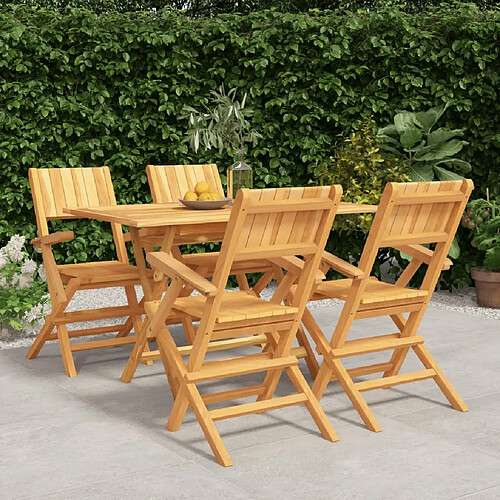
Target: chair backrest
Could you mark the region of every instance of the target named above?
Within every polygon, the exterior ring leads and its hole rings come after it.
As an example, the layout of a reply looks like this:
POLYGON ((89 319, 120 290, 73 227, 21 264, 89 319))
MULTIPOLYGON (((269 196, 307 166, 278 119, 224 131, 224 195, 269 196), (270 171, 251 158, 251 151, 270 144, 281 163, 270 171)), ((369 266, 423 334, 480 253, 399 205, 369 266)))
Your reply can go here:
POLYGON ((454 181, 409 183, 388 183, 382 197, 360 260, 359 266, 368 276, 371 270, 379 249, 385 247, 394 247, 415 244, 436 244, 434 252, 421 288, 430 291, 434 289, 456 232, 460 220, 473 187, 472 181, 466 179, 454 181))
POLYGON ((301 275, 295 297, 299 297, 303 292, 304 287, 312 287, 319 264, 340 200, 342 192, 341 186, 310 187, 240 190, 237 194, 212 280, 219 290, 223 290, 233 262, 250 259, 263 259, 274 257, 286 257, 301 256, 304 260, 304 271, 301 275))
MULTIPOLYGON (((78 217, 70 215, 64 212, 64 208, 77 208, 107 206, 116 205, 116 199, 108 166, 92 168, 59 168, 29 169, 29 177, 38 229, 40 236, 49 235, 48 220, 77 219, 78 217)), ((111 224, 116 248, 119 259, 124 261, 128 260, 121 227, 119 224, 111 224)))
POLYGON ((203 165, 147 165, 146 169, 149 185, 154 203, 167 203, 176 202, 188 191, 192 191, 197 183, 201 181, 207 181, 212 190, 224 197, 224 192, 218 170, 216 164, 205 164, 203 165))

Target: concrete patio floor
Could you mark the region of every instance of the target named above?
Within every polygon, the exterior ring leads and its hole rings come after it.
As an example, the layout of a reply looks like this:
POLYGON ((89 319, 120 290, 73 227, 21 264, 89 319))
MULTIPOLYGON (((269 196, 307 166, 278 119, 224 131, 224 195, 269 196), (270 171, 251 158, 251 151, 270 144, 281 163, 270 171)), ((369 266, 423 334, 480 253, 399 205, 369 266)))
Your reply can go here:
MULTIPOLYGON (((469 413, 454 412, 432 380, 364 393, 384 431, 375 435, 366 429, 338 384, 330 384, 321 402, 341 440, 333 444, 322 439, 304 406, 290 407, 260 415, 251 415, 216 423, 235 464, 223 469, 216 463, 191 410, 178 433, 169 433, 164 427, 172 402, 161 363, 140 367, 134 380, 128 385, 118 380, 131 347, 75 353, 78 377, 71 379, 65 377, 57 344, 46 345, 37 360, 26 360, 24 348, 0 351, 0 499, 37 498, 59 499, 254 498, 409 499, 500 498, 500 322, 430 307, 419 332, 427 339, 426 344, 469 407, 469 413)), ((394 331, 389 321, 383 318, 356 322, 354 336, 394 331)), ((311 310, 321 326, 330 332, 339 314, 339 308, 320 308, 311 310)), ((282 395, 292 393, 290 382, 284 376, 277 392, 282 395)), ((222 390, 236 386, 234 379, 208 386, 222 390)), ((410 356, 403 369, 421 369, 417 358, 410 356)), ((372 363, 387 359, 387 352, 364 357, 372 363)), ((244 380, 255 383, 262 375, 251 375, 244 380)), ((182 338, 181 328, 174 331, 182 338)))

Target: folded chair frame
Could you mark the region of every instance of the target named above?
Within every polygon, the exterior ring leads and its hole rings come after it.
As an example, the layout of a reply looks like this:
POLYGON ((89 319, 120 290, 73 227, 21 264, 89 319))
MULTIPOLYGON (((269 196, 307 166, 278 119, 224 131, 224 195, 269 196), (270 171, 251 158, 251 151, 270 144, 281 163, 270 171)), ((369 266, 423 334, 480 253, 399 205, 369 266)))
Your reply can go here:
POLYGON ((65 370, 67 376, 73 377, 77 374, 73 356, 73 352, 135 343, 135 336, 128 336, 133 327, 137 333, 142 323, 141 316, 144 312, 143 304, 138 302, 134 286, 140 282, 136 269, 129 264, 120 224, 111 224, 118 260, 114 261, 63 265, 57 265, 52 250, 53 245, 72 240, 74 236, 72 231, 49 233, 48 221, 55 219, 73 219, 62 210, 68 206, 84 207, 116 204, 112 183, 108 167, 99 168, 49 169, 30 169, 29 174, 38 228, 40 236, 32 240, 32 244, 41 250, 43 259, 52 306, 52 312, 46 316, 44 324, 27 354, 27 358, 32 359, 36 358, 45 343, 52 340, 58 341, 65 370), (80 290, 97 289, 124 286, 128 305, 67 312, 66 310, 75 293, 80 290), (114 318, 127 317, 123 324, 68 330, 67 324, 114 318), (75 343, 71 343, 70 339, 93 335, 109 334, 116 331, 116 337, 75 343))
POLYGON ((304 312, 303 321, 323 359, 312 389, 320 400, 329 382, 335 380, 339 382, 367 427, 376 432, 383 430, 362 396, 362 392, 428 379, 434 380, 454 409, 467 412, 467 407, 425 346, 423 337, 417 333, 442 270, 451 265, 447 255, 472 188, 472 181, 465 180, 452 182, 393 184, 387 185, 358 267, 352 265, 332 255, 324 254, 322 271, 332 268, 347 277, 345 290, 340 294, 334 283, 320 283, 311 299, 340 298, 346 301, 330 341, 329 342, 308 310, 304 312), (412 260, 394 285, 386 286, 369 276, 379 248, 384 246, 390 246, 411 255, 412 260), (348 341, 348 335, 354 320, 388 315, 398 329, 397 333, 348 341), (392 351, 390 361, 345 369, 342 359, 382 351, 392 351), (401 368, 411 348, 423 365, 423 370, 400 374, 401 368), (423 263, 428 266, 420 290, 405 288, 423 263), (355 382, 353 378, 381 372, 380 378, 355 382), (421 245, 436 242, 435 250, 431 250, 421 245), (380 291, 371 293, 378 286, 380 291))
POLYGON ((298 367, 298 355, 304 355, 304 347, 292 347, 313 283, 324 276, 318 272, 319 262, 341 195, 341 187, 323 188, 293 188, 290 194, 300 199, 278 199, 288 190, 242 190, 237 197, 212 280, 208 280, 165 252, 148 253, 147 258, 154 270, 168 276, 171 280, 167 292, 161 301, 146 302, 145 306, 151 321, 151 333, 157 340, 174 401, 167 425, 169 431, 178 431, 188 408, 193 410, 219 464, 226 466, 233 464, 214 423, 219 420, 300 404, 305 404, 323 436, 332 442, 338 438, 298 367), (266 255, 274 265, 286 271, 272 299, 265 302, 251 291, 224 292, 225 284, 234 262, 266 255), (202 382, 264 371, 265 376, 262 384, 209 394, 201 395, 198 385, 202 382), (199 327, 191 326, 194 336, 193 345, 178 347, 166 324, 172 311, 186 315, 186 325, 199 321, 199 327), (264 343, 266 347, 262 353, 206 362, 206 353, 264 343), (279 397, 273 397, 283 371, 287 374, 297 393, 279 397), (208 404, 256 396, 253 402, 211 410, 207 409, 208 404), (277 242, 267 236, 268 243, 255 246, 253 242, 265 240, 264 232, 271 225, 279 235, 277 242), (183 295, 184 287, 193 288, 201 293, 201 297, 183 295), (287 242, 300 232, 304 233, 304 241, 287 242), (291 302, 284 301, 295 284, 296 291, 291 302), (305 223, 310 222, 314 236, 306 234, 305 223), (304 260, 298 259, 296 255, 302 255, 304 260), (279 244, 282 239, 288 243, 279 244))

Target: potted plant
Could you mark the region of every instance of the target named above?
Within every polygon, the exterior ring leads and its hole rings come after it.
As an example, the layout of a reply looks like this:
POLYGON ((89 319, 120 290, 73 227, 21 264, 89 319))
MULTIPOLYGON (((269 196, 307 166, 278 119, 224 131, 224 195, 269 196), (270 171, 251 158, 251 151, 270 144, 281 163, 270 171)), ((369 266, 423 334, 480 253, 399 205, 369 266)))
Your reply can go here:
POLYGON ((487 199, 478 199, 470 202, 462 219, 462 225, 471 231, 471 245, 481 251, 485 251, 484 266, 472 269, 471 275, 475 282, 477 301, 480 306, 491 307, 500 307, 500 203, 491 200, 487 199))
POLYGON ((190 106, 185 106, 184 110, 187 114, 182 117, 187 118, 189 124, 185 139, 196 154, 200 147, 206 150, 217 149, 221 152, 226 150, 238 159, 228 168, 228 186, 227 195, 233 198, 239 188, 252 188, 252 169, 244 160, 245 144, 250 143, 255 146, 261 135, 252 128, 248 119, 254 111, 246 106, 246 92, 241 102, 236 99, 237 89, 233 88, 226 93, 223 85, 217 91, 211 91, 211 101, 201 112, 190 106))

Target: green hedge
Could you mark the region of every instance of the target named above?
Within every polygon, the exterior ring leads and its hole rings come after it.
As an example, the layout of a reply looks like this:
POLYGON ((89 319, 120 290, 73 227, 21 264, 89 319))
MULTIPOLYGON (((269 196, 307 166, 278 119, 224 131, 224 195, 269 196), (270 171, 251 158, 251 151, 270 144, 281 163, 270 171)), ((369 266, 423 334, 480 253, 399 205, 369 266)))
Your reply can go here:
MULTIPOLYGON (((205 16, 204 17, 230 13, 247 13, 268 9, 275 9, 281 12, 307 12, 312 9, 326 10, 343 9, 353 10, 364 9, 376 10, 395 3, 401 6, 406 12, 420 12, 440 4, 442 0, 399 0, 395 2, 391 0, 241 0, 237 1, 231 0, 0 0, 0 7, 10 4, 25 5, 39 8, 43 7, 61 10, 68 8, 79 8, 91 10, 97 13, 157 10, 164 8, 169 8, 173 10, 181 10, 193 17, 205 16)), ((498 4, 497 0, 472 0, 473 3, 484 9, 492 8, 498 4)))
MULTIPOLYGON (((97 15, 80 9, 64 13, 20 7, 0 9, 0 184, 3 190, 0 199, 0 241, 13 233, 36 234, 27 176, 28 167, 110 165, 119 202, 149 202, 145 165, 149 163, 174 163, 216 161, 223 173, 233 159, 212 153, 193 155, 182 141, 187 124, 178 118, 185 103, 196 107, 207 100, 210 91, 222 84, 248 90, 250 103, 256 110, 252 125, 264 136, 247 157, 254 169, 257 186, 302 185, 310 180, 310 167, 317 161, 328 161, 340 133, 349 130, 351 124, 362 116, 373 115, 378 124, 386 123, 398 109, 423 109, 445 102, 452 104, 446 113, 447 126, 466 129, 466 138, 470 143, 465 156, 472 164, 478 195, 487 188, 499 189, 498 132, 498 101, 500 17, 499 11, 481 12, 472 3, 432 9, 425 14, 411 15, 393 8, 369 13, 333 13, 285 14, 269 11, 244 16, 224 15, 208 19, 190 19, 172 12, 97 15)), ((89 253, 110 255, 109 238, 104 236, 98 224, 87 223, 80 233, 97 247, 89 253)), ((84 243, 77 249, 66 247, 64 258, 68 261, 88 258, 84 243)))

